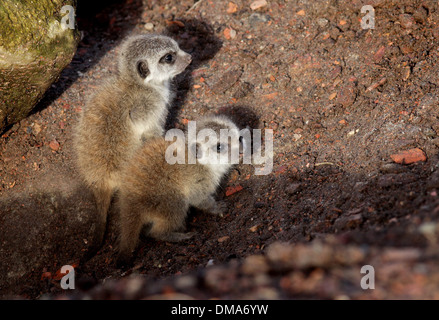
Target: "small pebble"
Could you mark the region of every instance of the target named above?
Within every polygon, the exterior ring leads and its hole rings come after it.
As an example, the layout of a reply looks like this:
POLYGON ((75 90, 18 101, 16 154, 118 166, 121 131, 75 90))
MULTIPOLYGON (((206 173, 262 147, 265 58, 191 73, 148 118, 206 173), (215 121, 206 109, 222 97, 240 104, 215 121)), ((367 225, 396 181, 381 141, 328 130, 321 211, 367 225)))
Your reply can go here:
POLYGON ((393 161, 400 164, 410 164, 422 161, 426 162, 427 158, 425 154, 422 150, 418 148, 408 150, 399 152, 400 153, 393 154, 390 156, 393 161))
POLYGON ((57 151, 59 150, 60 146, 59 142, 55 139, 51 141, 50 140, 49 146, 52 150, 57 151))
POLYGON ((257 0, 253 2, 250 4, 250 8, 253 10, 256 10, 265 6, 268 4, 266 0, 257 0))
POLYGON ((228 236, 224 236, 218 239, 219 244, 220 243, 222 243, 230 239, 230 237, 228 236))
POLYGON ((265 257, 260 255, 252 255, 254 256, 249 256, 245 259, 243 264, 242 267, 242 272, 249 275, 265 273, 269 271, 269 267, 265 257))
POLYGON ((412 15, 408 14, 401 14, 399 17, 399 21, 402 27, 408 29, 410 28, 416 23, 414 18, 412 15))
POLYGON ((154 25, 151 23, 146 23, 144 26, 145 30, 150 31, 152 31, 154 29, 154 25))
POLYGON ((227 10, 227 13, 231 14, 236 12, 238 7, 237 6, 235 3, 231 2, 229 2, 227 10))

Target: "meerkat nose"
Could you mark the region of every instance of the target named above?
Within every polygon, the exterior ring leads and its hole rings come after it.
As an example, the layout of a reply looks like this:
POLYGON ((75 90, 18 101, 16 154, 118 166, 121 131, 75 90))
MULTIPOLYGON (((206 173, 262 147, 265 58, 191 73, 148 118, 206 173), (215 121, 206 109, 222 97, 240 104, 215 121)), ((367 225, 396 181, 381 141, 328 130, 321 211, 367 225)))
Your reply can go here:
POLYGON ((190 54, 186 53, 185 55, 185 59, 188 64, 190 64, 192 62, 192 58, 190 54))

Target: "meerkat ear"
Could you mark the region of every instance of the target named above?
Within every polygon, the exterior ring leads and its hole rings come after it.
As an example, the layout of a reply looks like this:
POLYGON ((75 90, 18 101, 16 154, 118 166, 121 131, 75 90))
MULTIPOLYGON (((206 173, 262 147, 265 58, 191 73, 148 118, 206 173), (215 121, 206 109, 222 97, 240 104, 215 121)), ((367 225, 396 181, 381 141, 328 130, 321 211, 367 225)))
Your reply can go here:
POLYGON ((137 62, 137 70, 139 74, 142 79, 145 79, 150 73, 147 62, 143 60, 141 60, 137 62))

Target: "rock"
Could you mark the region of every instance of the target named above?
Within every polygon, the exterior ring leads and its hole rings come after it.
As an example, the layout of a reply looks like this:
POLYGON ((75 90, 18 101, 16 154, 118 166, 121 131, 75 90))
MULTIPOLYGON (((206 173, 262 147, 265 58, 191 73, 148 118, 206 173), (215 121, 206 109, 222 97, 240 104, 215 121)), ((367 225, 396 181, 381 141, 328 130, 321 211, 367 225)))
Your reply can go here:
POLYGON ((60 146, 59 142, 55 139, 51 141, 50 141, 49 145, 50 149, 52 149, 54 151, 58 151, 60 146))
POLYGON ((150 31, 152 31, 154 29, 154 25, 151 23, 146 23, 144 26, 145 30, 150 31))
POLYGON ((435 247, 437 242, 437 236, 439 224, 432 222, 425 222, 418 227, 418 231, 429 241, 430 245, 431 245, 435 247))
POLYGON ((383 261, 387 261, 396 262, 411 261, 415 261, 419 259, 422 255, 421 251, 419 249, 415 248, 408 248, 400 249, 388 248, 383 251, 381 259, 382 257, 383 261))
POLYGON ((321 244, 315 241, 311 246, 302 244, 295 247, 295 260, 294 258, 295 266, 299 269, 305 269, 313 267, 327 267, 331 266, 333 258, 333 249, 328 245, 321 244))
POLYGON ((255 1, 250 4, 250 7, 252 10, 256 10, 261 8, 267 5, 268 4, 266 0, 257 0, 255 1))
POLYGON ((215 260, 211 259, 207 262, 206 267, 209 267, 215 265, 214 261, 215 260))
POLYGON ((249 231, 252 232, 256 232, 260 226, 261 225, 256 225, 254 226, 249 228, 249 231))
POLYGON ((391 159, 395 162, 401 164, 410 164, 415 163, 421 161, 426 161, 427 159, 425 152, 418 148, 408 150, 404 151, 394 154, 390 155, 391 159))
POLYGON ((337 264, 346 265, 352 265, 357 264, 365 260, 366 255, 364 251, 358 247, 356 246, 347 246, 340 248, 336 248, 334 254, 334 258, 337 263, 337 264))
POLYGON ((231 14, 236 12, 238 7, 237 6, 235 3, 231 2, 228 3, 227 13, 231 14))
POLYGON ((76 1, 70 0, 43 0, 36 2, 5 0, 0 3, 0 53, 0 133, 8 126, 25 118, 66 66, 71 62, 79 40, 79 34, 76 29, 64 28, 62 22, 65 15, 61 13, 61 8, 66 5, 75 5, 76 1))
POLYGON ((285 243, 279 242, 275 242, 268 247, 266 255, 269 261, 273 266, 274 269, 279 270, 286 270, 290 269, 294 267, 294 263, 293 259, 294 251, 292 246, 285 243))
POLYGON ((399 48, 400 48, 401 52, 404 54, 409 54, 413 52, 414 50, 412 46, 410 45, 405 44, 401 44, 399 48))
POLYGON ((404 81, 408 80, 409 76, 410 78, 411 71, 410 67, 406 66, 408 67, 404 67, 403 70, 402 74, 403 78, 404 81))
POLYGON ((134 299, 141 289, 143 284, 142 280, 140 276, 134 276, 133 278, 129 278, 125 281, 125 285, 124 292, 127 299, 134 299))
POLYGON ((227 187, 226 190, 225 194, 226 196, 230 196, 244 189, 243 188, 241 185, 237 185, 239 186, 229 187, 227 187))
POLYGON ((347 133, 347 136, 350 137, 354 135, 359 132, 359 129, 355 129, 350 131, 347 133))
POLYGON ((289 185, 285 190, 287 194, 292 195, 300 191, 301 187, 301 184, 299 183, 293 183, 289 185))
POLYGON ((176 288, 182 290, 195 287, 197 283, 197 278, 191 275, 183 275, 185 276, 178 277, 175 282, 175 284, 176 288))
POLYGON ((224 33, 224 37, 228 40, 230 39, 234 39, 236 36, 236 32, 235 30, 230 28, 226 28, 223 33, 224 33))
POLYGON ((228 270, 223 267, 214 267, 216 266, 206 269, 206 273, 204 281, 205 285, 212 290, 219 293, 230 292, 231 288, 233 288, 236 284, 237 279, 236 278, 236 273, 230 270, 228 270))
POLYGON ((252 255, 254 256, 250 256, 245 259, 241 269, 244 274, 251 275, 263 273, 267 273, 269 271, 269 267, 265 257, 264 257, 260 255, 252 255))
POLYGON ((334 261, 333 249, 329 245, 318 242, 311 243, 313 245, 298 244, 294 246, 283 243, 276 242, 269 246, 267 250, 267 257, 273 270, 282 271, 294 269, 306 269, 316 267, 329 267, 334 261))
POLYGON ((34 125, 32 131, 35 135, 39 134, 40 133, 42 129, 40 125, 38 123, 34 123, 34 125))
POLYGON ((219 244, 220 243, 224 242, 230 239, 230 237, 228 236, 224 236, 218 239, 219 244))

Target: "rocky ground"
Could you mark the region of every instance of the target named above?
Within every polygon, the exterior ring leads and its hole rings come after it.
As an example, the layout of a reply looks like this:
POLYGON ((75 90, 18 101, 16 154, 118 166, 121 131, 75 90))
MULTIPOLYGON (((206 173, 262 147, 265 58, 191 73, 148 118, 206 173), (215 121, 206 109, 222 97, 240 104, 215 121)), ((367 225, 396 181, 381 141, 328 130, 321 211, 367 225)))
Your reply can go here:
POLYGON ((425 0, 317 1, 302 0, 286 1, 163 1, 131 0, 95 3, 92 9, 79 0, 77 22, 83 36, 75 56, 32 115, 3 133, 0 143, 0 293, 1 297, 48 298, 254 298, 405 299, 439 297, 438 239, 439 225, 439 143, 438 70, 439 10, 437 2, 425 0), (192 210, 188 220, 188 229, 197 233, 190 241, 174 244, 146 239, 140 243, 132 269, 121 271, 114 266, 115 222, 118 213, 113 210, 110 217, 110 232, 102 249, 90 261, 79 263, 91 242, 95 219, 94 200, 78 179, 72 148, 72 132, 78 116, 88 97, 104 78, 115 72, 115 58, 121 40, 128 35, 147 32, 165 33, 175 38, 183 49, 192 54, 194 63, 176 81, 178 93, 167 127, 180 127, 204 114, 221 113, 230 115, 242 126, 274 130, 274 168, 270 175, 255 175, 253 165, 240 165, 230 175, 216 197, 229 205, 224 217, 216 217, 192 210), (66 292, 60 288, 60 268, 67 264, 75 266, 78 290, 66 292), (375 8, 375 29, 363 29, 361 7, 367 3, 375 8), (363 290, 361 284, 363 265, 373 266, 375 274, 375 290, 363 290))

